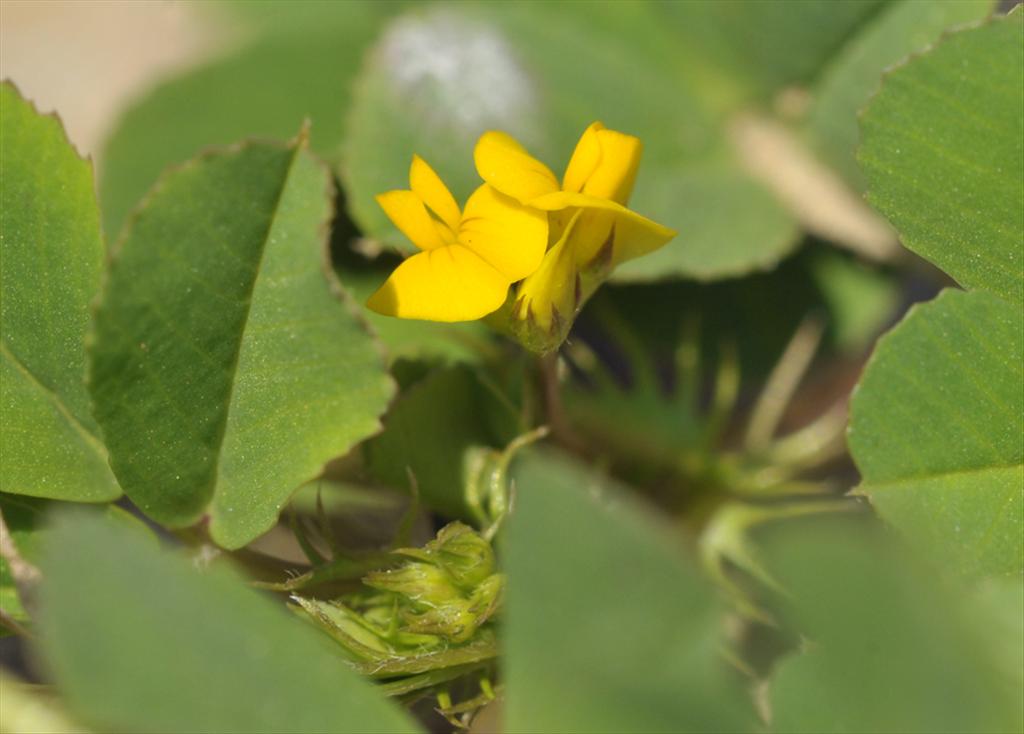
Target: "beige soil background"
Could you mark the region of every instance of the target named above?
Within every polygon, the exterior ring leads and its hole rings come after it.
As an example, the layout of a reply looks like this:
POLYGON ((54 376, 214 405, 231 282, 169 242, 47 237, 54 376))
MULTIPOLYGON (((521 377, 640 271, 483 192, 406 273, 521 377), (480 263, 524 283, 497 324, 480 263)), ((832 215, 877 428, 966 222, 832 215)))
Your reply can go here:
POLYGON ((218 35, 211 20, 210 5, 198 0, 0 0, 0 77, 13 81, 25 96, 44 112, 57 111, 65 124, 69 137, 83 154, 96 154, 120 113, 133 98, 145 92, 153 82, 189 66, 216 50, 218 35))

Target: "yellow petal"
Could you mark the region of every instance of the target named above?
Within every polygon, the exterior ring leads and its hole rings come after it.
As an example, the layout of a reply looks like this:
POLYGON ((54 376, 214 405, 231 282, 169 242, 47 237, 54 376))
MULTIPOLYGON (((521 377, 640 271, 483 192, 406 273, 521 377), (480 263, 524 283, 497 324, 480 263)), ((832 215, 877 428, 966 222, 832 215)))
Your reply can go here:
MULTIPOLYGON (((611 262, 613 267, 620 263, 643 255, 658 249, 678 234, 673 230, 644 217, 611 200, 586 195, 567 192, 558 192, 537 198, 530 205, 548 211, 557 211, 573 207, 611 212, 615 215, 613 225, 611 262)), ((589 241, 575 246, 582 252, 598 253, 603 246, 603 242, 589 241)), ((600 235, 589 235, 595 241, 600 235)))
POLYGON ((433 213, 449 227, 453 232, 457 230, 461 216, 459 207, 455 199, 436 172, 418 155, 414 154, 409 173, 410 186, 412 190, 433 213))
POLYGON ((603 204, 591 197, 583 194, 564 191, 559 191, 535 198, 531 202, 532 207, 550 212, 558 211, 574 207, 602 207, 607 204, 614 208, 625 208, 618 204, 604 200, 603 204))
POLYGON ((367 306, 376 313, 403 318, 450 322, 476 320, 498 309, 506 299, 509 282, 504 276, 462 245, 450 245, 415 254, 402 262, 390 276, 381 288, 368 299, 367 306))
POLYGON ((501 273, 511 282, 521 280, 535 271, 543 259, 548 239, 548 221, 546 213, 520 204, 513 199, 498 192, 491 186, 484 184, 473 193, 467 202, 461 224, 457 234, 460 243, 478 255, 501 273))
POLYGON ((611 265, 614 255, 614 233, 618 214, 609 210, 592 208, 593 209, 571 209, 566 211, 575 212, 578 218, 570 238, 569 246, 573 251, 577 268, 586 269, 592 266, 599 268, 611 265))
POLYGON ((675 237, 677 232, 627 209, 625 214, 616 215, 613 245, 612 268, 623 262, 643 256, 661 248, 675 237))
POLYGON ((421 250, 429 250, 450 244, 450 239, 445 237, 442 229, 444 225, 432 218, 422 200, 413 191, 395 190, 376 195, 376 200, 397 228, 421 250))
MULTIPOLYGON (((574 319, 581 295, 574 254, 570 248, 568 240, 578 219, 574 218, 567 228, 562 238, 545 255, 539 268, 519 285, 513 312, 514 317, 526 323, 527 330, 538 329, 544 334, 556 337, 556 343, 561 341, 562 331, 568 329, 574 319)), ((543 339, 533 338, 533 342, 542 343, 543 339)))
POLYGON ((624 205, 628 202, 635 180, 642 153, 642 143, 637 137, 611 130, 604 129, 594 132, 600 147, 600 159, 580 191, 585 194, 614 201, 624 205))
POLYGON ((601 146, 597 136, 598 131, 606 129, 601 122, 594 122, 583 133, 574 151, 564 174, 562 188, 566 191, 577 193, 581 192, 586 182, 597 167, 601 159, 601 146))
POLYGON ((559 190, 559 184, 553 173, 541 162, 529 155, 523 147, 508 134, 497 131, 490 131, 483 134, 477 142, 474 152, 474 158, 477 170, 482 179, 502 193, 512 197, 521 203, 526 204, 533 198, 559 190))

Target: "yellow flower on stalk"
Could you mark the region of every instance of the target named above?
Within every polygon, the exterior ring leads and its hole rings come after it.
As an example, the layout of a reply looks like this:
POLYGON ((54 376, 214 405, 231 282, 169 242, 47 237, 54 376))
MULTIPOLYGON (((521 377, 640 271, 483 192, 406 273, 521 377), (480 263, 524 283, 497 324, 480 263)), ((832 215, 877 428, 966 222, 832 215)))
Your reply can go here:
POLYGON ((367 306, 378 313, 402 318, 441 321, 462 321, 479 319, 497 310, 506 300, 509 286, 534 272, 543 259, 548 240, 548 218, 545 212, 522 204, 485 183, 470 196, 463 211, 435 171, 418 156, 414 156, 409 172, 410 190, 396 190, 377 195, 377 201, 391 220, 421 251, 403 261, 379 290, 368 299, 367 306))
POLYGON ((655 251, 673 238, 676 232, 626 208, 635 180, 643 147, 639 138, 607 129, 598 121, 584 131, 560 182, 546 165, 531 156, 518 142, 504 132, 485 132, 473 152, 478 172, 487 184, 522 204, 551 213, 549 239, 552 243, 538 269, 519 285, 511 313, 513 333, 532 350, 547 351, 560 345, 582 304, 619 263, 655 251))

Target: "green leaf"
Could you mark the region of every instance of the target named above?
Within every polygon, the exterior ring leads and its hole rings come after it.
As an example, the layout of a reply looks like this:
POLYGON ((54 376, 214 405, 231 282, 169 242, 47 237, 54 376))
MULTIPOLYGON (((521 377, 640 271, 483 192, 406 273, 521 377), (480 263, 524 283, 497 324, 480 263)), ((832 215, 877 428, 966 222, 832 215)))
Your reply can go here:
POLYGON ((115 255, 96 318, 90 385, 114 469, 132 500, 152 518, 171 526, 186 526, 208 513, 212 538, 225 547, 240 547, 270 527, 290 492, 319 473, 324 463, 376 431, 393 388, 376 345, 329 278, 323 238, 332 215, 330 179, 300 141, 294 145, 248 144, 199 158, 165 176, 127 229, 120 251, 115 255))
POLYGON ((931 303, 915 307, 902 322, 880 341, 851 404, 850 450, 864 478, 858 492, 868 495, 880 514, 926 548, 965 571, 987 574, 1020 574, 1024 569, 1024 316, 1020 309, 988 293, 947 290, 931 303))
POLYGON ((751 99, 765 99, 786 85, 808 84, 835 53, 885 6, 884 0, 836 3, 831 0, 807 0, 796 5, 790 0, 690 0, 659 5, 666 20, 680 36, 680 50, 687 62, 688 74, 701 82, 701 92, 731 107, 751 99))
MULTIPOLYGON (((0 508, 12 542, 22 558, 32 564, 37 564, 44 554, 49 535, 47 515, 54 507, 63 506, 57 501, 11 495, 0 495, 0 508)), ((92 512, 114 524, 129 528, 142 535, 147 536, 155 546, 158 538, 149 527, 139 518, 115 504, 85 506, 80 512, 92 512)))
POLYGON ((721 652, 720 608, 715 593, 687 563, 682 548, 619 490, 563 460, 532 456, 516 474, 517 505, 508 525, 504 558, 509 578, 504 640, 507 695, 505 731, 642 732, 752 731, 754 718, 737 672, 728 670, 721 652))
POLYGON ((822 70, 813 91, 813 99, 806 126, 813 147, 850 182, 862 189, 864 185, 863 176, 855 161, 854 154, 859 138, 857 114, 877 89, 882 73, 912 52, 925 48, 936 41, 946 28, 981 19, 991 11, 994 3, 990 0, 902 0, 889 3, 859 28, 858 33, 847 42, 822 70))
POLYGON ((460 5, 404 15, 390 25, 372 51, 357 82, 346 137, 342 170, 353 218, 366 234, 402 250, 410 247, 380 209, 373 196, 389 189, 408 188, 408 170, 413 153, 423 156, 462 202, 480 182, 473 167, 472 150, 479 135, 490 128, 510 132, 560 175, 584 129, 595 120, 640 137, 646 150, 632 207, 681 232, 664 250, 623 270, 624 278, 636 280, 678 275, 718 278, 772 265, 795 245, 799 234, 793 219, 762 186, 741 171, 704 101, 694 97, 682 73, 677 41, 651 6, 643 3, 460 5))
MULTIPOLYGON (((311 148, 319 154, 334 156, 341 138, 343 120, 348 106, 351 82, 368 42, 376 35, 386 4, 348 2, 316 4, 334 12, 322 13, 321 23, 296 22, 303 16, 289 3, 290 22, 272 21, 276 28, 286 27, 292 31, 274 33, 158 85, 127 110, 105 144, 100 160, 100 198, 105 229, 113 235, 120 231, 129 214, 167 166, 183 162, 209 146, 226 145, 250 136, 282 139, 292 135, 305 118, 313 122, 311 148)), ((256 16, 280 17, 282 8, 259 3, 244 4, 256 16)))
POLYGON ((512 408, 499 400, 476 376, 468 366, 460 365, 434 371, 404 392, 385 418, 385 430, 366 445, 368 469, 377 481, 395 488, 406 489, 414 482, 424 503, 447 517, 467 519, 472 517, 466 504, 465 490, 469 475, 469 452, 476 447, 501 447, 515 436, 514 431, 496 430, 487 411, 495 411, 515 419, 512 408))
POLYGON ((40 115, 9 82, 0 85, 0 130, 3 143, 0 196, 0 262, 2 354, 2 411, 0 491, 86 502, 110 501, 122 493, 107 464, 107 453, 98 437, 85 384, 85 335, 89 321, 89 303, 98 290, 103 264, 103 249, 90 163, 77 156, 57 117, 40 115))
POLYGON ((863 144, 858 157, 868 180, 868 199, 895 224, 905 246, 939 266, 965 287, 990 290, 1018 304, 1024 303, 1024 204, 1024 114, 1024 13, 1019 11, 946 37, 931 50, 890 73, 862 118, 863 144))
POLYGON ((50 550, 45 558, 40 643, 48 665, 72 712, 104 732, 382 732, 419 731, 412 721, 356 675, 332 648, 334 643, 244 585, 240 579, 217 567, 202 575, 185 560, 159 551, 130 531, 87 518, 64 515, 56 521, 50 550))
POLYGON ((766 542, 770 570, 787 592, 781 617, 810 637, 811 645, 781 663, 770 685, 772 731, 789 733, 890 732, 1018 732, 1024 724, 1020 693, 1024 682, 1020 643, 1024 628, 1020 614, 1024 591, 1019 579, 991 589, 959 589, 912 561, 911 555, 865 519, 824 522, 819 519, 778 528, 772 541, 766 542))
MULTIPOLYGON (((0 494, 0 514, 9 534, 10 539, 21 560, 33 567, 37 566, 46 549, 50 534, 47 522, 47 513, 58 501, 14 495, 0 494)), ((32 621, 23 603, 8 558, 0 558, 0 608, 18 622, 27 623, 32 621)), ((155 534, 138 518, 115 504, 87 505, 80 511, 91 512, 113 524, 131 529, 147 537, 155 548, 158 542, 155 534)))
POLYGON ((828 314, 829 337, 840 351, 860 355, 867 351, 872 342, 898 311, 900 295, 898 285, 894 278, 881 271, 832 249, 819 251, 808 259, 807 271, 817 287, 828 314))
POLYGON ((700 280, 714 280, 745 274, 755 270, 770 270, 796 247, 800 239, 800 229, 792 215, 784 209, 766 189, 731 164, 681 165, 673 169, 661 167, 648 156, 649 170, 642 165, 634 198, 651 218, 670 225, 680 233, 673 241, 650 255, 628 262, 615 271, 615 280, 627 282, 642 281, 674 275, 700 280))

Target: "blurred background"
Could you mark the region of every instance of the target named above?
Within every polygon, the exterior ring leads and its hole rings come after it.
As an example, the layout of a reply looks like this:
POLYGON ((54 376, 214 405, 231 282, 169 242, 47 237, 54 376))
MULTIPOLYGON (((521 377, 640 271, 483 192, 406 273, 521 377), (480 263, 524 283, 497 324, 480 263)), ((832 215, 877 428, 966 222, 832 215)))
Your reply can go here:
POLYGON ((229 27, 214 28, 198 3, 163 0, 102 0, 90 1, 62 0, 11 0, 0 5, 0 66, 3 77, 14 80, 26 97, 34 100, 43 111, 59 111, 72 142, 85 154, 94 155, 125 105, 158 79, 192 65, 217 49, 229 27))

